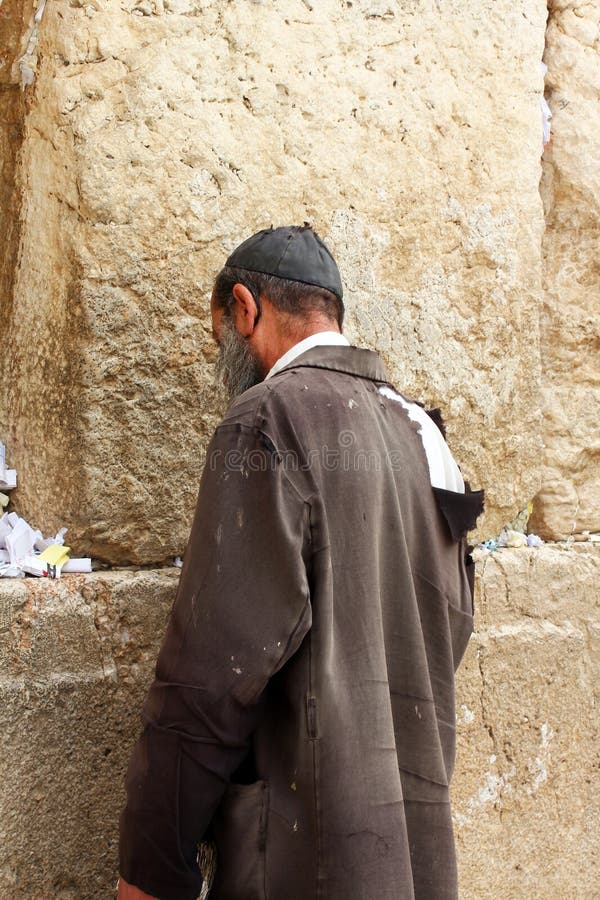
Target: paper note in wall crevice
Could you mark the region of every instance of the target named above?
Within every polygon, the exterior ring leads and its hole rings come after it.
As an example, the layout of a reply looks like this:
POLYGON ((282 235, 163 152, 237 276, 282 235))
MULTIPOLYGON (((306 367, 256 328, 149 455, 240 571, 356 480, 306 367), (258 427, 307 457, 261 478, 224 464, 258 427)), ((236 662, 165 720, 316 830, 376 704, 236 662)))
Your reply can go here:
POLYGON ((17 475, 16 470, 12 469, 5 469, 4 477, 0 478, 0 489, 4 491, 5 490, 14 490, 17 486, 17 475))
MULTIPOLYGON (((17 520, 14 525, 10 533, 5 536, 4 541, 10 557, 10 561, 12 565, 18 565, 23 558, 34 555, 34 545, 37 535, 27 522, 17 516, 17 520)), ((10 520, 13 514, 9 514, 6 518, 10 520)))
POLYGON ((48 566, 46 562, 41 561, 39 556, 30 556, 22 560, 20 566, 25 573, 41 577, 48 575, 48 566))
POLYGON ((69 557, 70 548, 57 544, 52 544, 39 554, 39 558, 50 565, 62 567, 69 557))
POLYGON ((0 491, 11 490, 17 487, 17 473, 15 469, 6 468, 6 449, 4 444, 0 440, 0 491))
POLYGON ((74 574, 76 573, 83 574, 92 572, 91 558, 87 557, 85 558, 72 558, 66 561, 62 567, 62 572, 68 574, 74 574))

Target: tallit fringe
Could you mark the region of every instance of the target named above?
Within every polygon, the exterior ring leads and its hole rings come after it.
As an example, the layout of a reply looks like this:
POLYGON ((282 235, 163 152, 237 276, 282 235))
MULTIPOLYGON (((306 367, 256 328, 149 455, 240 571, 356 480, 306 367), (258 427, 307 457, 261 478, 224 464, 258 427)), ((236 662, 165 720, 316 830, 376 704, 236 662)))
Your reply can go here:
POLYGON ((203 842, 199 844, 197 858, 198 863, 203 880, 202 888, 198 900, 207 900, 213 884, 216 867, 216 857, 217 857, 215 844, 211 842, 203 842))

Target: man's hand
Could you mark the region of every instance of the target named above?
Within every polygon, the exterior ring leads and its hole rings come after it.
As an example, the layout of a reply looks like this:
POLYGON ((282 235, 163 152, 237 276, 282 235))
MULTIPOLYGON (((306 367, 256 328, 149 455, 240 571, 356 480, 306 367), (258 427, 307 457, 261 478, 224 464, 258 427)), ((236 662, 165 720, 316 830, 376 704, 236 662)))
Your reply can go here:
POLYGON ((119 878, 117 894, 117 900, 158 900, 152 895, 147 894, 136 887, 126 882, 123 878, 119 878))

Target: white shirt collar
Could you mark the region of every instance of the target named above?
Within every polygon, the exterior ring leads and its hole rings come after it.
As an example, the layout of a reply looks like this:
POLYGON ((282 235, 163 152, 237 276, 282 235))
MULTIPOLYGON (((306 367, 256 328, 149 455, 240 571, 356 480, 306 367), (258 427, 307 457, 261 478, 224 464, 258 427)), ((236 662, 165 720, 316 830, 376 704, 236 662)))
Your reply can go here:
POLYGON ((275 362, 265 377, 266 380, 280 371, 297 357, 308 350, 318 346, 341 346, 339 345, 351 346, 346 337, 338 332, 330 331, 325 331, 313 334, 297 343, 293 346, 275 362))

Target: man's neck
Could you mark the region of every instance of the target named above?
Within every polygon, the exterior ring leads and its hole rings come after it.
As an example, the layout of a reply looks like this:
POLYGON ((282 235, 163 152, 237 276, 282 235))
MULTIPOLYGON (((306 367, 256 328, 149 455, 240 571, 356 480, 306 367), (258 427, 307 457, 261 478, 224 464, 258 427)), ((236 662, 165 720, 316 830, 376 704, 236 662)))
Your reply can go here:
POLYGON ((268 372, 279 359, 300 342, 316 334, 327 332, 341 333, 338 325, 329 319, 320 319, 302 323, 302 327, 297 327, 295 322, 293 328, 289 328, 285 325, 281 328, 273 341, 269 342, 263 361, 264 371, 268 372))
POLYGON ((337 328, 336 330, 318 331, 314 331, 291 346, 274 364, 265 375, 265 380, 290 364, 299 356, 316 346, 349 345, 347 340, 337 328))

